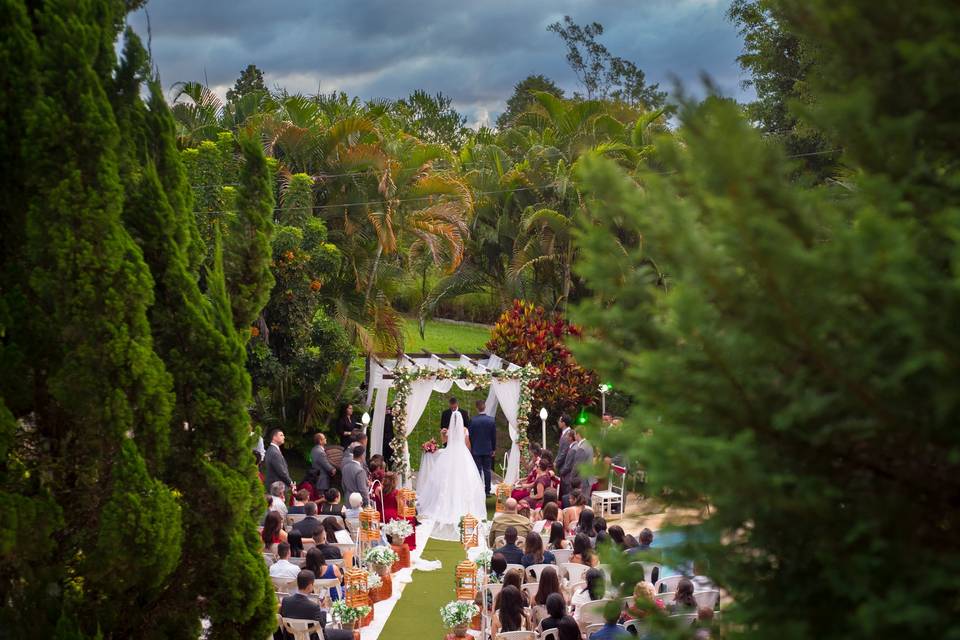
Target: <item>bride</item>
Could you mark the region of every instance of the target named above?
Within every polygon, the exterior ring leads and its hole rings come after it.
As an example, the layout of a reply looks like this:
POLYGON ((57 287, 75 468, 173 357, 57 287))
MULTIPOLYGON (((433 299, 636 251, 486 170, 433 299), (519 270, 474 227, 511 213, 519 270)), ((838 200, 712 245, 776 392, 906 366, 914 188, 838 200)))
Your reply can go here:
POLYGON ((479 520, 486 520, 485 494, 483 482, 469 449, 468 438, 460 411, 454 411, 451 416, 447 437, 447 447, 432 454, 435 458, 428 473, 421 476, 418 481, 419 510, 422 515, 435 521, 431 537, 438 539, 460 541, 459 522, 461 517, 469 513, 479 520))

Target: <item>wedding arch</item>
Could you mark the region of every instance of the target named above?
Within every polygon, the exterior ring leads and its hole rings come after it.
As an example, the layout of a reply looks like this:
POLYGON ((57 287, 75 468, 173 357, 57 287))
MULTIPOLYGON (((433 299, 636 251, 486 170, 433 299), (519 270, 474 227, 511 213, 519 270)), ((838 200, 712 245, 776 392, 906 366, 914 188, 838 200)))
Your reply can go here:
POLYGON ((531 365, 521 366, 504 361, 495 355, 435 354, 427 352, 417 355, 406 354, 393 360, 368 359, 367 388, 367 406, 374 406, 370 437, 371 454, 383 452, 383 426, 389 388, 394 388, 393 415, 394 440, 390 443, 394 451, 393 470, 409 482, 410 474, 410 459, 407 439, 421 418, 433 392, 448 393, 454 384, 465 392, 479 388, 489 388, 485 409, 486 415, 495 416, 498 408, 502 409, 508 423, 511 445, 504 477, 507 482, 514 482, 518 479, 521 460, 527 449, 527 428, 531 405, 530 385, 539 375, 539 370, 531 365), (450 363, 446 358, 457 359, 450 363))

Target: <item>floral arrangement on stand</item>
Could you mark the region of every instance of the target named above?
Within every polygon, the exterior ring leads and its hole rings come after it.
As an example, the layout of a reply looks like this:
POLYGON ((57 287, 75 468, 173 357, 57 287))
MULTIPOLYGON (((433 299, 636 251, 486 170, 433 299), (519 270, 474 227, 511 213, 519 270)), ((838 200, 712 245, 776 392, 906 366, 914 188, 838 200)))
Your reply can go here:
POLYGON ((457 637, 465 637, 467 627, 479 612, 479 607, 471 601, 462 601, 456 600, 448 603, 440 609, 441 618, 445 627, 454 630, 457 637))
POLYGON ((372 591, 382 586, 383 582, 382 578, 375 572, 368 570, 367 581, 368 590, 372 591))
POLYGON ((433 453, 437 451, 439 447, 437 443, 433 437, 421 445, 421 450, 425 453, 433 453))
MULTIPOLYGON (((521 462, 523 466, 529 464, 528 439, 527 435, 528 425, 532 404, 531 384, 539 378, 541 371, 536 367, 530 364, 514 370, 500 369, 480 373, 462 366, 449 369, 432 370, 425 367, 398 367, 393 370, 395 395, 393 406, 394 426, 395 435, 391 443, 393 450, 398 453, 408 451, 406 432, 406 402, 414 381, 426 378, 435 378, 440 381, 445 380, 463 380, 475 387, 489 387, 492 382, 520 380, 520 388, 517 422, 518 437, 517 444, 521 453, 521 462)), ((406 455, 393 455, 393 471, 405 478, 410 474, 406 455)))
POLYGON ((397 544, 402 544, 405 539, 414 533, 414 528, 407 520, 401 519, 395 519, 382 526, 382 530, 389 540, 397 544))
POLYGON ((367 616, 372 609, 367 605, 355 607, 346 604, 345 600, 338 600, 333 603, 331 610, 333 620, 348 628, 352 627, 357 624, 367 616))
POLYGON ((484 570, 484 572, 489 573, 493 551, 488 549, 477 554, 474 560, 478 567, 484 570))
POLYGON ((398 555, 388 546, 382 545, 370 548, 365 554, 364 559, 365 563, 369 565, 382 566, 389 567, 399 559, 398 555))

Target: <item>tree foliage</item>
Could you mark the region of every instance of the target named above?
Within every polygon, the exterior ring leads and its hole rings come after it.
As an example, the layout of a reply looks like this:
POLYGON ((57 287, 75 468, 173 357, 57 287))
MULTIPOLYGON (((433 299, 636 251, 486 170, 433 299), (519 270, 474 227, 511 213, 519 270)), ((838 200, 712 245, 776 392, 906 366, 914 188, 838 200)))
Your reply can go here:
POLYGON ((518 115, 524 112, 535 103, 535 92, 544 92, 559 98, 563 98, 564 91, 550 79, 540 74, 531 74, 516 84, 513 93, 507 101, 505 111, 499 115, 496 121, 496 125, 499 130, 503 130, 511 126, 518 115))
POLYGON ((237 79, 232 89, 228 90, 226 94, 227 101, 231 103, 236 103, 245 97, 252 94, 259 93, 263 94, 267 92, 263 77, 263 73, 255 64, 249 64, 241 73, 237 79))
POLYGON ((421 90, 416 90, 405 99, 398 100, 395 107, 402 121, 404 129, 424 142, 449 145, 453 149, 459 149, 465 135, 466 118, 459 113, 452 105, 452 99, 439 92, 433 95, 421 90))
POLYGON ((818 50, 818 63, 807 74, 811 107, 803 112, 804 122, 841 143, 850 175, 844 193, 798 186, 785 150, 761 136, 731 103, 712 99, 681 113, 683 145, 663 140, 661 158, 674 174, 638 176, 643 188, 607 162, 589 158, 580 169, 594 217, 581 219, 581 272, 594 293, 574 317, 598 333, 577 354, 633 396, 636 403, 622 432, 612 432, 601 447, 623 452, 670 504, 701 509, 703 523, 690 530, 683 552, 696 558, 733 598, 724 616, 728 638, 845 638, 954 636, 960 569, 956 506, 960 490, 960 408, 957 325, 960 320, 957 166, 957 84, 950 81, 958 61, 960 20, 950 2, 910 6, 881 3, 784 0, 773 4, 785 27, 818 50), (637 239, 611 252, 610 236, 628 231, 637 239), (668 276, 665 282, 650 264, 651 258, 668 276))

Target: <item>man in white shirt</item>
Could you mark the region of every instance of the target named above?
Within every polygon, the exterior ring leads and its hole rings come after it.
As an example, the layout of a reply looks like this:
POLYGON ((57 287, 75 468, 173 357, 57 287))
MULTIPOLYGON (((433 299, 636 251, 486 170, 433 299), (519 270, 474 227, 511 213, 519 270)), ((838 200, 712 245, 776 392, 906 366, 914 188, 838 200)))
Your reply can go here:
POLYGON ((288 560, 290 553, 290 545, 285 542, 280 542, 277 549, 277 553, 279 560, 269 567, 269 573, 272 578, 284 578, 295 579, 302 568, 288 560))

